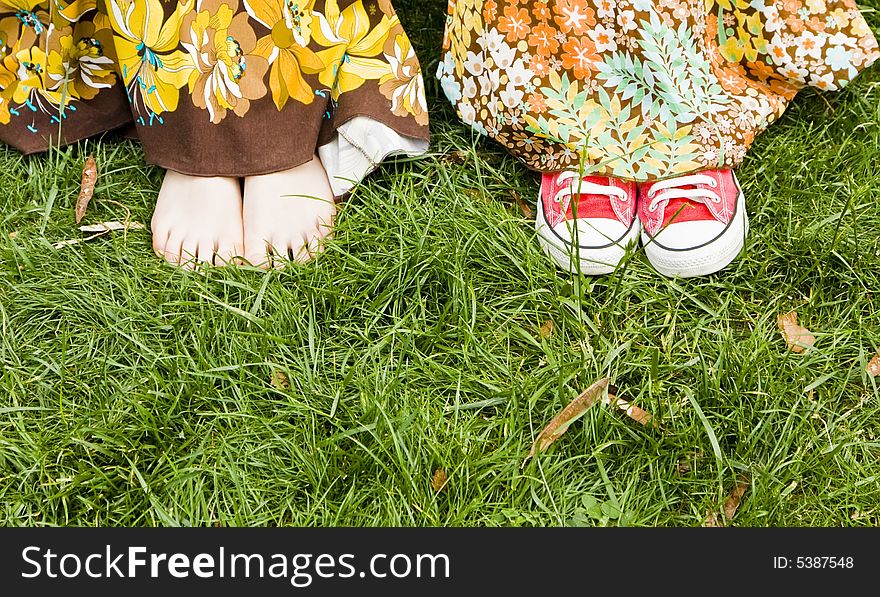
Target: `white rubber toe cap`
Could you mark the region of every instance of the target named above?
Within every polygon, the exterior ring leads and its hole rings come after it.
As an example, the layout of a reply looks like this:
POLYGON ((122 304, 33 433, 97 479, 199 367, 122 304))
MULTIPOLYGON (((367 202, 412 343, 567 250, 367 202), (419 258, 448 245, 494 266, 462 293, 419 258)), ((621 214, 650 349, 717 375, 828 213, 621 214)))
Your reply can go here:
POLYGON ((689 221, 670 224, 664 228, 653 238, 653 242, 664 249, 673 250, 690 250, 710 243, 724 233, 727 225, 718 221, 689 221))
POLYGON ((743 249, 749 229, 749 225, 744 198, 741 193, 734 216, 730 223, 726 225, 717 221, 708 221, 680 222, 669 225, 652 238, 645 232, 642 237, 645 253, 653 267, 660 273, 666 276, 683 278, 707 275, 720 271, 729 265, 743 249))
POLYGON ((566 244, 577 244, 580 248, 585 249, 605 247, 617 243, 626 235, 630 228, 618 221, 604 218, 597 218, 593 219, 577 219, 573 221, 565 221, 552 229, 552 233, 556 235, 558 241, 566 244))
POLYGON ((629 228, 617 221, 606 219, 576 220, 577 224, 566 222, 552 229, 544 218, 539 205, 536 227, 539 242, 547 255, 563 270, 584 275, 602 275, 614 272, 626 255, 628 248, 637 245, 641 229, 640 221, 636 218, 629 228), (578 244, 574 245, 573 238, 576 238, 578 244))

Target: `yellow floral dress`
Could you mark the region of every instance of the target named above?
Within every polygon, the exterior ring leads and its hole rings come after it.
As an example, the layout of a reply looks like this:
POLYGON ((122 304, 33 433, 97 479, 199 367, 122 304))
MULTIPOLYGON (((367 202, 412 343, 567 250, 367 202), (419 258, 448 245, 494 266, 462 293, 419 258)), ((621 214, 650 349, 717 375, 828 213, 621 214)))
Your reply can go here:
POLYGON ((344 191, 390 153, 420 154, 427 150, 428 122, 424 85, 418 59, 389 0, 0 0, 0 139, 25 153, 41 152, 52 144, 70 142, 133 123, 150 162, 187 174, 245 176, 283 170, 308 161, 316 152, 337 171, 330 174, 336 188, 344 191))
POLYGON ((878 43, 853 0, 450 0, 444 54, 438 73, 442 88, 464 122, 501 143, 533 169, 550 172, 576 168, 583 161, 591 172, 643 182, 713 168, 738 166, 756 135, 778 118, 800 89, 808 85, 824 90, 837 90, 878 59, 878 43))

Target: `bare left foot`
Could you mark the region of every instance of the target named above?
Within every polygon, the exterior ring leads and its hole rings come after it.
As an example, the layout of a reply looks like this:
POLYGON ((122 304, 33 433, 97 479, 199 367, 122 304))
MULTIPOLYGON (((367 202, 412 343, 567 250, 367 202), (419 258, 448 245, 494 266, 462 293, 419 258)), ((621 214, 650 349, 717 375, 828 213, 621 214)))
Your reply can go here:
POLYGON ((245 258, 253 265, 266 269, 282 267, 288 260, 306 262, 322 250, 321 240, 331 234, 336 210, 333 194, 324 168, 317 156, 306 164, 281 172, 245 178, 243 212, 245 258))
POLYGON ((199 264, 225 265, 234 263, 234 257, 243 255, 242 202, 239 180, 235 178, 190 176, 168 170, 166 174, 159 194, 151 225, 153 233, 153 247, 156 254, 173 264, 194 270, 199 264))

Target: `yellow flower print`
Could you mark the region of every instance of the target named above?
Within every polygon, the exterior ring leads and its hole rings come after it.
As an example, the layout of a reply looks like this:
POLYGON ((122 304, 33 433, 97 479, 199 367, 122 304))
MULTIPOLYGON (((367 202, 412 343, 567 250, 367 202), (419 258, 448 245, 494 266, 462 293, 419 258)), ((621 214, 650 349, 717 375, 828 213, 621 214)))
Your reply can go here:
POLYGON ((49 30, 49 14, 38 0, 0 0, 0 14, 5 14, 0 20, 0 43, 5 54, 14 54, 19 49, 29 47, 38 43, 38 40, 49 30))
POLYGON ((254 53, 264 58, 271 66, 269 77, 269 85, 275 105, 280 111, 291 98, 304 104, 311 104, 314 100, 314 91, 302 74, 315 74, 323 70, 324 65, 316 54, 308 46, 311 40, 312 28, 312 10, 315 0, 260 0, 252 3, 245 0, 244 4, 250 16, 272 32, 258 40, 254 53))
POLYGON ((74 23, 87 12, 96 8, 96 0, 74 0, 67 2, 63 0, 0 0, 0 13, 13 13, 20 23, 35 29, 38 35, 44 31, 50 24, 60 28, 74 23))
POLYGON ((327 0, 324 14, 314 13, 320 25, 313 30, 313 37, 318 44, 329 48, 318 53, 324 65, 334 65, 324 70, 319 77, 322 84, 333 89, 332 96, 335 101, 343 94, 357 89, 363 85, 366 80, 377 80, 393 74, 386 60, 374 58, 380 54, 388 38, 390 29, 398 22, 396 18, 383 17, 378 25, 371 29, 369 16, 364 7, 362 0, 357 1, 340 11, 336 0, 327 0))
POLYGON ((0 61, 0 124, 8 124, 11 119, 11 115, 10 110, 14 95, 19 83, 17 71, 19 64, 14 54, 5 54, 0 61))
POLYGON ((53 16, 56 26, 61 26, 61 19, 70 23, 75 23, 86 13, 96 8, 97 4, 97 0, 48 0, 55 5, 53 8, 53 16))
POLYGON ((237 116, 244 116, 250 108, 250 101, 264 97, 268 90, 263 81, 269 67, 266 59, 253 53, 256 46, 256 36, 248 21, 248 13, 237 13, 238 0, 199 0, 197 11, 187 15, 181 26, 181 43, 191 55, 196 67, 189 80, 189 89, 194 106, 207 110, 212 123, 219 123, 231 109, 237 116))
POLYGON ((392 111, 396 116, 406 117, 410 115, 414 116, 417 123, 421 125, 428 125, 428 115, 423 78, 417 57, 408 38, 399 24, 392 32, 385 47, 384 53, 392 71, 380 79, 380 91, 392 102, 392 111))
POLYGON ((46 54, 40 47, 33 47, 20 50, 15 54, 14 58, 17 63, 15 69, 17 80, 10 95, 12 101, 16 104, 24 104, 29 101, 32 93, 38 93, 44 89, 43 80, 46 61, 46 54))
POLYGON ((106 20, 97 15, 94 22, 84 21, 78 23, 74 26, 52 31, 49 37, 47 46, 49 50, 47 58, 45 80, 45 92, 54 105, 68 104, 73 100, 86 100, 94 98, 100 90, 112 87, 116 80, 114 60, 112 33, 106 20))
POLYGON ((140 124, 152 124, 155 118, 162 123, 161 113, 177 110, 179 99, 179 90, 186 85, 195 66, 190 55, 178 49, 180 24, 184 15, 192 8, 194 0, 186 0, 178 3, 173 13, 166 20, 161 0, 105 0, 114 33, 114 39, 119 68, 134 109, 140 116, 140 124), (149 116, 148 123, 143 116, 149 116))

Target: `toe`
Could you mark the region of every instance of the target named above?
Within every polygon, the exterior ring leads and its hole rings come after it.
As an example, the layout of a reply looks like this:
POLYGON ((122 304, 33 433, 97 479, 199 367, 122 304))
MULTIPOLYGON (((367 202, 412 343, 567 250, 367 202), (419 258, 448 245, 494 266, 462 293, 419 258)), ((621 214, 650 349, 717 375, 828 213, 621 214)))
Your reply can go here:
POLYGON ((159 257, 164 258, 166 247, 169 243, 170 237, 170 230, 164 227, 154 226, 153 229, 152 244, 154 252, 159 257))
POLYGON ((165 245, 163 252, 164 258, 170 263, 174 265, 180 265, 183 238, 172 233, 169 237, 168 241, 165 245))
POLYGON ((244 256, 244 252, 240 243, 235 242, 230 239, 219 239, 217 245, 216 256, 213 263, 217 266, 233 265, 237 262, 237 258, 244 256))
POLYGON ((196 256, 197 262, 209 265, 214 264, 214 257, 217 247, 217 243, 214 239, 208 238, 204 238, 199 241, 196 256))
POLYGON ((288 243, 286 239, 274 239, 269 244, 267 248, 270 253, 270 262, 269 266, 274 269, 283 269, 289 261, 289 256, 288 243))
POLYGON ((322 235, 318 229, 311 237, 308 242, 307 247, 308 254, 312 259, 324 251, 324 241, 327 237, 327 235, 322 235))
POLYGON ((303 234, 290 240, 288 246, 288 256, 291 262, 305 263, 310 260, 309 248, 309 234, 303 234))
POLYGON ((194 238, 185 238, 181 246, 180 265, 184 268, 190 270, 194 269, 196 265, 198 256, 198 239, 194 238))
POLYGON ((269 260, 269 248, 266 241, 255 239, 251 241, 245 240, 244 254, 245 258, 249 264, 255 267, 267 268, 269 260))

